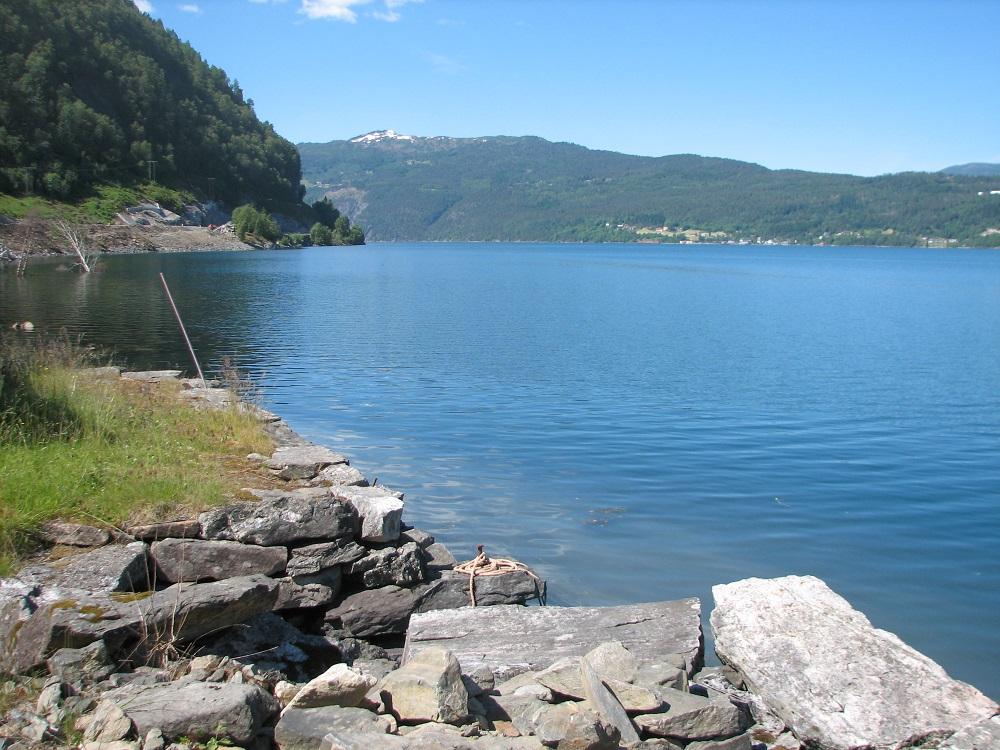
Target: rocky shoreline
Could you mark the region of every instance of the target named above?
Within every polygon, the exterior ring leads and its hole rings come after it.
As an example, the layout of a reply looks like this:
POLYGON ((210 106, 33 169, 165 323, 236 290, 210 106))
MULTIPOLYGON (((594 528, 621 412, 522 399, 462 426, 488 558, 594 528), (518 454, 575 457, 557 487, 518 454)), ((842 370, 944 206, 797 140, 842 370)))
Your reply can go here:
MULTIPOLYGON (((241 241, 232 233, 201 226, 154 224, 150 226, 114 224, 87 224, 75 226, 90 250, 106 254, 123 254, 155 252, 241 251, 255 249, 250 245, 241 241)), ((37 220, 28 225, 21 223, 0 224, 0 241, 15 255, 42 256, 70 255, 64 239, 50 222, 37 220)))
MULTIPOLYGON (((29 566, 0 583, 0 672, 17 676, 7 684, 34 687, 38 697, 12 706, 0 720, 0 750, 45 746, 78 746, 91 750, 181 750, 228 745, 257 750, 352 750, 390 748, 611 750, 619 747, 700 750, 892 749, 913 747, 972 750, 1000 747, 997 704, 889 634, 876 628, 816 578, 751 579, 715 587, 711 622, 722 667, 706 668, 698 599, 609 607, 523 606, 545 596, 545 583, 532 570, 483 557, 461 565, 432 535, 403 523, 404 493, 369 482, 343 455, 304 440, 277 416, 256 409, 277 446, 271 456, 247 456, 272 474, 280 488, 246 489, 246 499, 187 518, 110 531, 76 524, 51 524, 44 529, 49 543, 82 551, 29 566)), ((197 408, 246 408, 224 390, 186 379, 180 395, 197 408)), ((181 377, 178 371, 127 373, 104 367, 95 375, 154 383, 181 377)))

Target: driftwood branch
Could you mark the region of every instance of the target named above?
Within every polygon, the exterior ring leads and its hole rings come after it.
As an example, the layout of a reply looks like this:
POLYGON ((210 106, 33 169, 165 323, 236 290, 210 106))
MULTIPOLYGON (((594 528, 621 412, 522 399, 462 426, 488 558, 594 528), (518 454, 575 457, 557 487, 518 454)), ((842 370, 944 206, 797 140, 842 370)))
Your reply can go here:
POLYGON ((55 223, 55 229, 66 241, 70 246, 78 259, 76 266, 85 273, 91 272, 92 268, 92 259, 87 252, 86 240, 82 233, 63 219, 55 223))

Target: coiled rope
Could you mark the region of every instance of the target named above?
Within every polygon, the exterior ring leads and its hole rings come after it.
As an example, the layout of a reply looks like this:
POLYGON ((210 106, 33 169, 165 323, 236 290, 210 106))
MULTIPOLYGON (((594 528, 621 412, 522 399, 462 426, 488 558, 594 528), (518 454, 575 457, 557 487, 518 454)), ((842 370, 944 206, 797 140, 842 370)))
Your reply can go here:
POLYGON ((518 572, 526 573, 537 582, 541 580, 529 568, 519 561, 503 558, 491 558, 486 555, 483 545, 477 545, 478 555, 473 559, 459 564, 454 567, 455 571, 469 576, 469 593, 471 606, 477 606, 475 594, 475 576, 495 576, 518 572))

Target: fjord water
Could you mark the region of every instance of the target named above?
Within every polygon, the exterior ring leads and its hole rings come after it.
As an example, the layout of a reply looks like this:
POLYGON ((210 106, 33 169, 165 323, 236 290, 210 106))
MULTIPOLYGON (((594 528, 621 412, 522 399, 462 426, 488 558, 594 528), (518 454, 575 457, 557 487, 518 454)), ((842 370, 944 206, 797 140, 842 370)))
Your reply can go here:
POLYGON ((164 271, 208 371, 226 355, 263 384, 265 402, 304 435, 346 452, 365 474, 406 492, 408 521, 431 531, 463 560, 474 555, 474 545, 528 562, 549 580, 552 604, 606 604, 699 596, 710 611, 712 585, 750 576, 817 575, 882 626, 995 697, 1000 688, 1000 252, 913 249, 614 245, 392 244, 292 251, 105 257, 101 272, 84 278, 40 262, 22 280, 0 271, 0 320, 30 319, 49 332, 62 325, 140 368, 188 364, 156 275, 164 271))

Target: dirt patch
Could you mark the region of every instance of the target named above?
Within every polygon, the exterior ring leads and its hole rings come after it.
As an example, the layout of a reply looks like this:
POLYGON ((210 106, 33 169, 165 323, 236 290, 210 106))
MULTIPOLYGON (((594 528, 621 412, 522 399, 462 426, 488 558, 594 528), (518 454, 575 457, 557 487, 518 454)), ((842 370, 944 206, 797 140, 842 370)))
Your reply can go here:
MULTIPOLYGON (((233 234, 210 230, 206 227, 172 226, 80 225, 80 230, 85 238, 88 248, 104 253, 181 252, 231 250, 249 250, 253 248, 237 239, 233 234)), ((65 240, 56 230, 52 222, 40 219, 0 225, 0 239, 13 253, 35 255, 56 255, 70 252, 65 240)))

